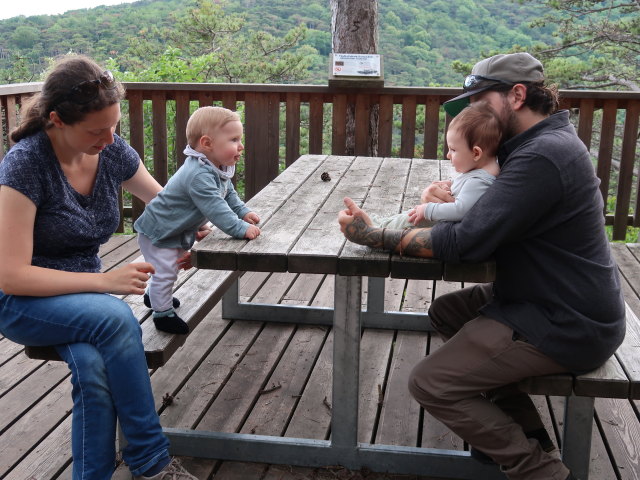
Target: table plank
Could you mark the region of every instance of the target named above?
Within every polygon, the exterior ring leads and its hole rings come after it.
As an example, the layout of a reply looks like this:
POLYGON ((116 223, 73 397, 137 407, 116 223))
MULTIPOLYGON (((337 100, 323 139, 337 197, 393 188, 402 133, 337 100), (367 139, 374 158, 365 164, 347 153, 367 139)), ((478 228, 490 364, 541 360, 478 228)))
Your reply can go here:
POLYGON ((348 195, 357 203, 361 203, 367 196, 376 172, 379 168, 381 158, 377 161, 366 157, 357 157, 349 168, 316 216, 291 251, 289 255, 289 271, 319 273, 338 273, 338 257, 347 242, 340 231, 336 220, 338 212, 344 208, 343 198, 348 195))
MULTIPOLYGON (((406 184, 402 179, 408 177, 413 159, 388 158, 383 161, 369 190, 366 197, 359 202, 354 198, 368 213, 382 217, 399 213, 403 209, 404 193, 406 184)), ((353 275, 388 276, 391 271, 391 255, 387 252, 376 250, 350 242, 346 242, 339 259, 339 273, 343 275, 353 275)), ((412 259, 407 261, 413 264, 417 263, 418 278, 440 278, 442 270, 440 262, 436 260, 412 259)))
MULTIPOLYGON (((318 174, 307 178, 287 201, 278 209, 264 226, 261 236, 244 246, 238 253, 238 268, 242 270, 275 271, 288 271, 288 254, 298 240, 305 232, 317 213, 322 210, 328 196, 330 196, 353 161, 353 157, 343 157, 331 156, 326 159, 318 170, 329 172, 336 181, 323 181, 318 174)), ((308 231, 315 234, 320 243, 324 232, 308 231)), ((305 273, 316 273, 306 270, 305 273)), ((334 215, 338 214, 335 209, 334 215)))
POLYGON ((622 345, 617 350, 616 355, 631 383, 630 388, 629 397, 633 399, 640 399, 640 321, 628 304, 625 304, 626 308, 627 327, 625 339, 622 345))
MULTIPOLYGON (((441 162, 437 160, 431 160, 415 158, 410 160, 410 169, 403 199, 402 211, 405 211, 420 203, 420 197, 423 190, 432 182, 440 179, 441 162)), ((414 257, 401 257, 397 254, 391 255, 391 276, 395 278, 424 279, 438 279, 442 277, 443 271, 443 267, 442 262, 436 259, 421 259, 414 257)))
POLYGON ((289 271, 316 273, 338 273, 338 257, 346 242, 344 237, 339 228, 337 221, 337 213, 344 208, 343 198, 349 196, 359 203, 366 197, 372 183, 375 172, 379 168, 379 163, 365 157, 358 157, 351 165, 348 172, 342 177, 324 204, 318 211, 315 217, 302 234, 289 254, 289 271))
MULTIPOLYGON (((298 190, 300 183, 315 175, 320 176, 320 166, 327 159, 327 155, 303 155, 251 199, 246 205, 261 216, 261 229, 279 208, 298 190)), ((231 238, 223 232, 215 228, 213 232, 200 242, 196 243, 192 249, 192 262, 198 268, 229 270, 238 270, 237 253, 250 241, 231 238)))

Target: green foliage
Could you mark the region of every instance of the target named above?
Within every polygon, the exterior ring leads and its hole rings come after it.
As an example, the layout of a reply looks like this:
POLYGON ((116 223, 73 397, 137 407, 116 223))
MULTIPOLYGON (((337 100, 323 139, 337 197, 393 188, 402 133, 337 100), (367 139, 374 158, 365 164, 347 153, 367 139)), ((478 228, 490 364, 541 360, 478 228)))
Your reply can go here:
MULTIPOLYGON (((130 4, 75 10, 62 15, 18 17, 0 21, 0 54, 0 72, 13 69, 15 58, 21 58, 28 69, 16 69, 0 78, 27 82, 42 72, 48 58, 71 51, 90 55, 101 62, 113 56, 123 71, 152 73, 160 59, 173 61, 173 69, 193 78, 204 78, 208 81, 295 82, 326 84, 328 55, 331 51, 331 20, 327 0, 206 0, 142 0, 130 4)), ((640 33, 639 3, 622 0, 597 1, 593 0, 458 0, 379 0, 379 52, 384 55, 386 85, 426 86, 431 85, 459 85, 460 79, 478 59, 494 53, 527 50, 542 56, 549 77, 562 87, 617 85, 621 88, 633 88, 638 78, 637 38, 640 33)))
POLYGON ((558 76, 554 78, 562 88, 610 88, 640 91, 640 85, 638 81, 640 66, 640 56, 638 52, 640 29, 640 3, 623 0, 534 0, 547 8, 545 14, 533 21, 530 26, 537 29, 553 28, 552 39, 536 45, 532 52, 543 60, 549 71, 558 76))
MULTIPOLYGON (((0 48, 25 58, 31 74, 43 71, 46 58, 71 51, 87 54, 102 62, 111 57, 116 58, 122 71, 151 73, 161 58, 173 61, 173 69, 182 69, 187 76, 202 74, 207 81, 245 81, 326 83, 328 55, 331 51, 331 20, 328 1, 324 0, 232 0, 222 1, 143 0, 129 4, 78 10, 55 16, 18 17, 0 21, 0 48)), ((451 69, 451 62, 457 59, 471 64, 488 52, 509 50, 516 43, 524 48, 551 39, 548 27, 536 31, 526 26, 539 14, 534 6, 494 0, 379 0, 379 52, 384 55, 385 81, 387 85, 460 85, 460 73, 451 69)), ((10 58, 0 57, 0 70, 12 68, 10 58)))
MULTIPOLYGON (((209 0, 199 0, 187 10, 175 15, 173 26, 160 32, 154 29, 141 30, 141 37, 132 41, 131 46, 124 55, 106 62, 110 69, 121 72, 118 76, 122 81, 143 82, 217 82, 278 83, 303 79, 308 73, 306 54, 316 52, 310 47, 304 47, 292 52, 304 38, 306 27, 302 25, 292 28, 280 38, 263 31, 244 32, 246 23, 243 15, 227 14, 222 3, 214 3, 209 0)), ((169 174, 173 173, 177 167, 177 160, 181 153, 175 150, 175 102, 167 102, 168 154, 170 159, 169 174)), ((145 132, 145 165, 153 173, 153 137, 150 102, 144 102, 145 132)), ((238 190, 242 195, 244 166, 240 163, 237 168, 238 190)), ((126 130, 126 120, 122 126, 126 130)), ((193 103, 192 110, 198 106, 193 103)))
POLYGON ((7 84, 34 81, 34 76, 29 68, 29 63, 26 57, 18 55, 13 55, 11 59, 12 63, 10 68, 0 70, 0 84, 7 84))
POLYGON ((307 55, 315 54, 316 50, 309 46, 298 46, 305 39, 306 29, 304 25, 295 26, 278 37, 261 30, 247 32, 245 16, 226 13, 226 3, 214 3, 210 0, 198 0, 190 8, 175 15, 173 25, 161 31, 153 29, 141 31, 141 37, 131 39, 131 45, 122 61, 122 67, 136 71, 142 81, 172 81, 278 83, 302 80, 308 75, 307 55))
POLYGON ((11 36, 10 45, 15 46, 16 48, 21 50, 26 49, 32 49, 35 45, 38 40, 39 35, 39 31, 35 27, 22 25, 16 28, 11 36))
MULTIPOLYGON (((636 227, 630 227, 628 226, 626 230, 626 235, 624 241, 618 241, 616 242, 631 243, 636 243, 640 242, 640 228, 636 227)), ((613 195, 610 195, 607 200, 607 211, 611 212, 615 211, 615 207, 617 199, 617 197, 613 195)), ((606 226, 605 229, 609 242, 613 241, 613 226, 606 226)), ((630 208, 629 214, 633 213, 630 208)))

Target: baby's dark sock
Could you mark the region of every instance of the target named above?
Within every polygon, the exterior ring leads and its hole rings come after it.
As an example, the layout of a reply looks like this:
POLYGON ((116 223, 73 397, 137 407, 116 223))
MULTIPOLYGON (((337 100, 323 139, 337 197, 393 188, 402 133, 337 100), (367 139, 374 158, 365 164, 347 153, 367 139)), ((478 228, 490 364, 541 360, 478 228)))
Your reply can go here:
MULTIPOLYGON (((143 302, 144 304, 147 308, 151 308, 151 304, 150 299, 148 293, 145 293, 143 297, 143 302)), ((178 308, 180 305, 180 300, 173 296, 172 300, 172 304, 173 308, 178 308)))

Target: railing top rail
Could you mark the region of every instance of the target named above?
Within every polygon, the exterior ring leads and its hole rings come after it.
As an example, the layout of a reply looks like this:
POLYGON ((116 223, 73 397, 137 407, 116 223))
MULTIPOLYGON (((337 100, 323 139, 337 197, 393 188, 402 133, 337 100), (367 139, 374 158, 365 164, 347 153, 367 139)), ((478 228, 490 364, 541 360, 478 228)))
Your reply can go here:
POLYGON ((28 83, 24 83, 10 84, 0 85, 0 95, 13 95, 27 93, 33 93, 41 90, 43 82, 32 82, 28 83))
MULTIPOLYGON (((284 84, 211 83, 146 82, 145 82, 123 82, 128 91, 228 91, 266 93, 308 93, 325 94, 345 92, 363 91, 374 94, 408 95, 427 96, 431 95, 446 96, 453 96, 460 93, 461 89, 457 87, 402 87, 390 86, 362 89, 364 88, 347 88, 322 85, 284 84)), ((581 90, 569 90, 565 89, 560 91, 561 98, 582 98, 605 99, 632 100, 640 99, 640 92, 619 91, 581 90)), ((39 91, 42 86, 42 82, 0 85, 0 96, 33 93, 39 91)))
POLYGON ((125 82, 124 84, 127 90, 165 90, 214 91, 227 91, 269 93, 332 93, 362 91, 375 94, 414 95, 456 95, 460 90, 459 88, 445 87, 387 87, 365 88, 350 88, 324 85, 280 84, 214 83, 163 83, 141 82, 125 82))

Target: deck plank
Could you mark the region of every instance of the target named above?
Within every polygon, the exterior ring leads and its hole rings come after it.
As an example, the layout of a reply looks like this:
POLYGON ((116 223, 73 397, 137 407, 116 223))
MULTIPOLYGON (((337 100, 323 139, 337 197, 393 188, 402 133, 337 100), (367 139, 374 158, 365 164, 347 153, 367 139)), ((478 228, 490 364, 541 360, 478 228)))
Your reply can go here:
POLYGON ((0 338, 0 366, 4 365, 8 361, 18 355, 24 348, 23 346, 15 343, 5 338, 0 338))
MULTIPOLYGON (((443 423, 424 411, 424 418, 422 424, 422 437, 421 446, 425 448, 436 448, 452 450, 464 450, 464 442, 461 438, 446 427, 443 423)), ((432 353, 443 344, 443 338, 437 334, 430 334, 429 353, 432 353)))
MULTIPOLYGON (((66 365, 61 362, 47 362, 33 374, 27 377, 15 387, 10 390, 2 399, 2 416, 0 416, 0 432, 3 433, 11 423, 20 418, 30 410, 34 408, 44 397, 52 395, 52 390, 69 377, 70 373, 66 365)), ((1 446, 4 437, 0 437, 0 444, 1 446)))
POLYGON ((4 395, 18 384, 21 380, 37 370, 44 362, 41 360, 28 359, 26 356, 22 355, 15 355, 0 368, 0 396, 4 395))
POLYGON ((389 376, 385 390, 385 396, 376 443, 392 445, 418 446, 420 406, 411 396, 407 388, 409 374, 414 365, 423 358, 427 349, 428 335, 423 332, 408 332, 404 331, 398 333, 395 339, 393 356, 389 376))
MULTIPOLYGON (((39 457, 38 453, 41 449, 40 445, 53 435, 58 425, 68 420, 72 404, 71 399, 71 384, 65 381, 56 386, 50 393, 23 415, 0 436, 0 475, 4 474, 16 465, 20 465, 14 478, 30 478, 25 474, 20 476, 29 466, 31 462, 38 463, 39 460, 28 460, 39 457), (37 453, 29 453, 35 444, 37 453), (27 454, 27 460, 22 459, 27 454)), ((70 460, 70 450, 63 449, 54 455, 70 460), (65 455, 60 453, 67 451, 65 455)), ((41 450, 48 452, 56 447, 54 443, 41 450)), ((58 440, 65 444, 62 438, 58 440)))
POLYGON ((601 428, 605 435, 620 477, 625 480, 640 480, 640 428, 637 415, 633 410, 629 401, 620 399, 597 398, 595 401, 596 405, 596 410, 601 428))

